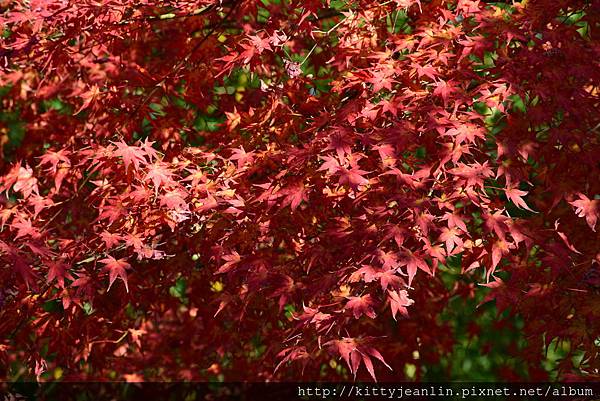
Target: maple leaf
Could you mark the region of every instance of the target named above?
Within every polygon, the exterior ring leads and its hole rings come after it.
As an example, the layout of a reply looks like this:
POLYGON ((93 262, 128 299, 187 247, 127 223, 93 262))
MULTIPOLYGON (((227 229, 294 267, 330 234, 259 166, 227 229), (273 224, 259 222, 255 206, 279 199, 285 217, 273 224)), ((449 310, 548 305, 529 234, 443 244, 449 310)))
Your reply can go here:
POLYGON ((492 246, 492 263, 490 271, 493 272, 503 256, 506 255, 511 247, 510 244, 503 240, 499 240, 494 242, 492 246))
POLYGON ((382 144, 373 146, 373 150, 377 150, 380 156, 383 166, 392 166, 396 163, 397 157, 395 149, 393 145, 389 144, 382 144))
POLYGON ((110 204, 104 205, 100 208, 100 212, 97 219, 99 221, 107 219, 109 223, 108 224, 109 226, 127 214, 127 210, 122 203, 117 200, 113 200, 114 204, 110 204))
POLYGON ((301 322, 300 327, 302 325, 311 324, 315 326, 317 332, 328 332, 335 323, 334 317, 331 314, 320 312, 318 308, 311 308, 303 305, 303 314, 297 314, 293 317, 301 322))
POLYGON ((478 186, 483 189, 484 184, 484 180, 493 176, 493 172, 488 166, 488 160, 482 164, 477 162, 468 165, 463 163, 459 163, 459 167, 454 168, 448 171, 452 174, 462 178, 466 179, 466 185, 469 187, 474 186, 478 186))
POLYGON ((232 270, 241 260, 241 256, 235 250, 228 254, 222 256, 222 257, 226 262, 217 270, 215 274, 227 273, 228 272, 232 270))
POLYGON ((428 235, 430 227, 432 227, 432 223, 436 217, 426 212, 422 212, 417 214, 415 220, 424 235, 428 235))
POLYGON ((392 90, 392 84, 396 81, 390 77, 393 75, 394 71, 390 69, 379 69, 371 72, 372 76, 365 81, 374 85, 372 89, 374 93, 378 92, 382 89, 392 90))
POLYGON ((407 290, 402 290, 398 292, 395 290, 388 290, 387 292, 391 310, 394 320, 396 320, 396 316, 398 312, 407 318, 408 314, 407 307, 411 306, 415 302, 409 298, 407 290))
MULTIPOLYGON (((539 369, 539 346, 561 336, 580 346, 585 361, 597 354, 594 334, 600 271, 597 236, 581 232, 584 224, 595 230, 600 217, 597 172, 599 128, 597 46, 589 30, 572 25, 597 26, 596 3, 541 0, 500 5, 479 0, 438 1, 398 0, 336 5, 328 1, 268 2, 268 12, 249 1, 132 1, 3 0, 0 23, 8 35, 0 39, 0 82, 3 108, 0 118, 0 256, 2 325, 15 340, 0 345, 0 366, 18 361, 34 375, 58 373, 56 360, 73 380, 105 379, 109 373, 129 381, 212 380, 218 376, 283 381, 295 379, 297 369, 282 370, 283 365, 298 360, 316 378, 327 353, 344 360, 354 378, 363 366, 376 381, 374 358, 386 364, 374 345, 383 346, 397 365, 414 364, 412 339, 432 362, 450 350, 453 337, 439 318, 454 294, 471 299, 488 286, 485 302, 494 299, 500 312, 510 306, 524 323, 522 327, 524 371, 539 369), (118 277, 126 283, 128 268, 104 254, 119 251, 136 254, 146 267, 133 305, 97 289, 105 275, 109 289, 118 277), (444 277, 444 284, 420 275, 459 254, 463 276, 444 277), (388 303, 394 320, 404 318, 413 302, 419 300, 418 317, 408 324, 387 325, 378 308, 388 303), (175 274, 188 290, 185 305, 163 287, 175 274), (223 268, 211 291, 201 292, 204 278, 223 268), (505 260, 510 279, 502 284, 493 274, 505 260), (535 181, 536 189, 526 192, 511 183, 535 181), (536 212, 507 215, 506 204, 536 212), (156 359, 157 369, 141 370, 149 354, 156 359), (499 198, 492 189, 503 175, 506 183, 499 198), (162 245, 174 256, 165 264, 157 247, 162 245), (184 366, 173 354, 181 354, 200 368, 184 366), (468 277, 486 274, 486 284, 475 285, 468 277), (184 325, 211 335, 190 336, 184 325), (64 310, 57 313, 51 301, 62 301, 64 310), (44 362, 48 342, 53 359, 44 362), (282 349, 273 365, 273 349, 282 349), (76 339, 64 347, 60 338, 76 339), (237 363, 225 363, 231 353, 237 363)), ((567 370, 589 376, 591 370, 564 365, 567 370)), ((335 369, 326 369, 324 380, 337 379, 335 369)), ((501 326, 508 322, 504 316, 490 316, 501 326)))
POLYGON ((191 169, 193 170, 188 170, 189 175, 182 180, 182 182, 191 181, 191 187, 197 187, 200 183, 204 183, 208 180, 204 172, 200 169, 191 169))
POLYGON ((33 217, 36 218, 40 212, 41 213, 44 209, 54 206, 55 204, 51 199, 37 195, 33 195, 35 196, 32 196, 28 199, 28 203, 34 206, 34 212, 33 217))
POLYGON ((521 198, 529 193, 526 191, 519 190, 515 188, 507 188, 506 190, 505 188, 505 193, 508 199, 512 202, 518 207, 529 211, 534 212, 533 210, 529 208, 525 201, 521 198))
POLYGON ((386 175, 392 175, 396 176, 398 181, 415 189, 419 188, 423 186, 423 179, 428 177, 430 172, 429 168, 426 167, 417 171, 412 174, 403 173, 400 169, 394 167, 382 174, 386 175))
POLYGON ((159 159, 158 154, 158 153, 154 148, 153 146, 155 142, 151 141, 147 138, 142 142, 140 143, 139 147, 145 154, 149 159, 150 161, 159 159))
POLYGON ((229 130, 233 130, 240 124, 241 120, 241 116, 237 111, 236 107, 234 107, 234 111, 232 112, 225 112, 225 113, 227 120, 226 125, 229 130))
POLYGON ((250 41, 258 53, 260 54, 265 50, 272 50, 271 47, 271 43, 272 39, 271 37, 267 37, 263 38, 257 35, 247 35, 250 40, 250 41))
POLYGON ((284 33, 286 32, 276 30, 273 34, 269 39, 270 42, 273 46, 278 47, 283 46, 289 39, 289 37, 284 33))
POLYGON ((144 238, 142 235, 135 233, 129 233, 124 237, 125 242, 128 247, 133 247, 135 251, 139 251, 144 248, 145 248, 144 242, 144 238))
POLYGON ((46 170, 55 176, 54 179, 56 192, 60 189, 63 181, 68 172, 71 167, 71 163, 68 155, 72 152, 62 149, 56 152, 48 151, 40 157, 40 166, 50 165, 46 170))
POLYGON ((350 278, 350 282, 355 282, 361 280, 367 283, 374 281, 379 273, 378 269, 370 265, 363 265, 352 274, 350 278))
POLYGON ((376 121, 375 120, 379 114, 380 106, 370 102, 367 102, 360 112, 360 116, 364 117, 372 121, 376 121))
POLYGON ((74 114, 75 115, 79 114, 82 111, 90 106, 91 104, 98 96, 101 93, 99 88, 97 85, 93 85, 90 89, 80 94, 79 95, 80 98, 84 100, 84 101, 80 107, 74 114))
POLYGON ((322 156, 321 158, 325 162, 319 167, 318 171, 322 171, 327 170, 328 174, 332 174, 336 173, 341 166, 339 161, 333 156, 322 156))
POLYGON ((596 199, 591 200, 583 194, 579 193, 579 199, 574 201, 568 202, 577 209, 575 212, 579 217, 585 217, 587 223, 590 228, 595 232, 595 226, 600 215, 600 201, 596 199))
POLYGON ((131 336, 134 343, 140 348, 142 347, 141 341, 141 337, 149 332, 143 328, 139 329, 135 329, 131 328, 128 330, 131 336))
POLYGON ((348 300, 344 308, 345 310, 350 309, 352 312, 355 319, 359 319, 363 314, 373 319, 376 317, 373 307, 374 307, 374 302, 370 294, 362 296, 356 296, 348 297, 348 300))
POLYGON ((159 188, 167 186, 173 182, 173 175, 171 171, 167 168, 166 164, 162 163, 156 163, 149 166, 145 179, 146 180, 151 180, 155 188, 156 193, 158 193, 159 188))
POLYGON ((422 12, 421 8, 421 4, 419 0, 393 0, 396 5, 400 8, 408 9, 409 8, 413 5, 416 4, 418 5, 420 11, 422 12))
POLYGON ((453 136, 456 147, 456 152, 459 148, 462 154, 470 154, 470 151, 468 147, 462 146, 465 142, 468 143, 475 143, 477 138, 481 139, 485 139, 485 131, 480 127, 478 127, 472 124, 463 124, 456 128, 452 128, 446 131, 445 135, 453 136))
POLYGON ((384 291, 388 289, 388 287, 397 288, 401 286, 405 285, 404 280, 395 274, 395 270, 385 270, 387 271, 377 273, 377 277, 380 281, 381 287, 384 291))
POLYGON ((55 279, 61 288, 65 288, 65 279, 74 281, 74 278, 69 271, 67 266, 64 262, 57 260, 59 261, 50 261, 45 263, 48 268, 47 283, 51 283, 55 279))
POLYGON ((465 222, 462 216, 457 213, 453 212, 445 212, 444 216, 442 218, 443 220, 447 220, 448 224, 448 227, 451 228, 457 227, 461 230, 466 233, 468 232, 465 222))
POLYGON ((134 169, 138 170, 140 166, 140 163, 146 163, 146 151, 139 147, 127 145, 123 140, 116 143, 113 142, 117 149, 114 151, 114 155, 122 158, 125 166, 125 169, 128 170, 129 166, 133 165, 134 169))
POLYGON ((165 192, 164 194, 160 196, 160 205, 169 208, 167 209, 180 210, 187 210, 188 208, 187 202, 185 200, 187 193, 180 189, 177 189, 165 192))
POLYGON ((237 165, 238 169, 242 169, 242 167, 248 163, 252 163, 252 162, 254 158, 254 152, 246 152, 243 147, 238 148, 240 149, 233 149, 232 152, 232 156, 229 157, 230 160, 234 160, 237 161, 237 165))
POLYGON ((305 346, 295 346, 293 347, 286 348, 277 354, 277 358, 282 358, 280 362, 276 366, 273 373, 277 372, 280 367, 284 364, 291 361, 297 361, 299 360, 303 362, 303 371, 306 366, 309 360, 310 355, 307 351, 305 346))
POLYGON ((398 105, 386 99, 379 101, 378 105, 381 105, 381 109, 383 113, 387 113, 387 112, 391 113, 394 117, 397 117, 398 111, 398 105))
POLYGON ((296 286, 293 278, 286 274, 272 274, 263 282, 263 286, 268 287, 270 291, 269 297, 273 298, 275 297, 279 297, 279 311, 282 311, 290 296, 293 291, 295 290, 296 286))
POLYGON ((17 272, 22 278, 26 284, 27 288, 34 287, 36 286, 36 280, 38 279, 38 275, 32 268, 31 264, 24 258, 17 253, 13 253, 12 258, 12 266, 13 270, 17 272))
POLYGON ((23 167, 17 165, 9 175, 14 175, 15 182, 13 186, 13 190, 22 193, 24 198, 27 199, 33 193, 39 194, 39 192, 37 179, 33 175, 33 171, 29 166, 23 167))
POLYGON ((30 219, 25 219, 19 218, 11 224, 11 228, 16 229, 17 233, 14 238, 15 240, 19 238, 29 236, 34 239, 41 238, 41 233, 37 228, 33 226, 30 219))
POLYGON ((451 81, 445 81, 441 79, 435 83, 435 88, 433 92, 434 95, 442 97, 445 105, 448 101, 448 99, 456 90, 456 89, 451 81))
POLYGON ((4 227, 10 218, 15 214, 16 210, 12 208, 8 209, 4 208, 1 209, 0 210, 0 230, 1 232, 4 228, 4 227))
POLYGON ((405 258, 400 261, 400 266, 406 266, 408 277, 408 287, 411 287, 411 284, 415 276, 418 269, 419 269, 431 275, 431 270, 425 260, 411 253, 409 253, 405 258))
POLYGON ((486 227, 491 230, 501 239, 505 239, 508 228, 507 221, 510 219, 506 216, 502 215, 503 210, 499 210, 492 213, 484 213, 483 217, 484 216, 486 227))
MULTIPOLYGON (((133 185, 130 193, 129 191, 128 197, 136 204, 142 204, 148 201, 151 197, 151 193, 146 186, 137 185, 133 185)), ((157 191, 155 187, 155 195, 156 197, 157 191)))
POLYGON ((369 180, 362 176, 369 173, 357 167, 353 167, 349 169, 344 167, 340 167, 337 172, 340 176, 339 179, 339 183, 342 185, 347 184, 351 189, 357 190, 359 186, 368 184, 369 180))
POLYGON ((445 242, 446 248, 448 255, 450 255, 456 245, 459 249, 463 246, 463 242, 460 236, 461 233, 455 228, 448 228, 444 227, 440 235, 439 240, 445 242))
POLYGON ((398 255, 394 252, 386 252, 382 250, 379 250, 377 256, 379 260, 382 264, 383 269, 393 269, 397 267, 398 265, 398 255))
POLYGON ((41 358, 38 362, 38 360, 35 361, 35 365, 34 372, 37 381, 40 381, 40 378, 43 373, 47 371, 48 365, 46 360, 41 358))
POLYGON ((299 183, 293 186, 287 187, 279 192, 281 195, 285 195, 281 205, 282 208, 289 205, 292 211, 295 211, 301 203, 302 201, 307 202, 308 200, 308 196, 307 191, 303 183, 299 183))
POLYGON ((56 152, 48 150, 47 152, 40 157, 40 166, 49 165, 48 171, 57 171, 60 165, 62 164, 70 166, 71 165, 70 160, 68 156, 71 152, 65 149, 62 149, 56 152))
POLYGON ((105 244, 106 248, 111 248, 116 245, 117 245, 122 241, 122 237, 118 234, 112 233, 107 231, 103 231, 100 235, 100 237, 105 244))
POLYGON ((428 255, 440 262, 445 264, 445 258, 446 254, 444 250, 441 245, 437 244, 436 245, 432 245, 430 241, 428 239, 424 238, 424 244, 423 249, 426 253, 428 255))
POLYGON ((370 338, 354 339, 356 338, 341 338, 343 339, 330 341, 324 344, 331 352, 340 355, 350 369, 350 370, 354 377, 354 379, 362 361, 371 376, 376 381, 377 381, 374 370, 374 366, 370 357, 374 357, 380 361, 391 370, 392 369, 385 361, 382 355, 374 348, 368 345, 370 338))
POLYGON ((126 269, 131 269, 131 265, 123 258, 118 260, 111 256, 106 256, 108 257, 98 261, 105 265, 104 270, 109 272, 109 285, 107 291, 107 293, 118 276, 124 283, 128 293, 128 285, 126 269))
POLYGON ((351 146, 353 145, 353 141, 349 138, 349 134, 345 128, 337 127, 335 132, 332 133, 329 137, 329 144, 325 150, 335 150, 337 155, 340 160, 342 160, 346 154, 351 154, 351 146))
POLYGON ((559 225, 558 221, 559 220, 555 221, 555 230, 557 234, 561 239, 568 249, 576 253, 581 254, 574 246, 570 243, 566 234, 558 230, 559 229, 559 225))
POLYGON ((419 78, 426 76, 430 78, 435 81, 437 77, 438 73, 436 69, 432 66, 431 65, 427 65, 423 66, 417 63, 413 63, 412 67, 413 67, 417 74, 419 78))

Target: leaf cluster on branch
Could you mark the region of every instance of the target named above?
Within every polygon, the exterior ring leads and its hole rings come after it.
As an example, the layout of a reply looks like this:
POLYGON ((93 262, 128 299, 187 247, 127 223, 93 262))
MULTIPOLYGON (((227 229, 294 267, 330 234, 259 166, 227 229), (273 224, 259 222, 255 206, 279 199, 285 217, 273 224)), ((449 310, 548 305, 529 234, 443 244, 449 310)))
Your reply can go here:
POLYGON ((4 377, 141 380, 284 380, 288 379, 403 378, 405 364, 432 365, 454 347, 449 325, 438 317, 454 297, 473 298, 475 292, 487 291, 487 300, 523 318, 526 343, 515 352, 530 379, 544 379, 543 350, 555 339, 570 342, 570 355, 583 355, 576 367, 566 357, 558 367, 562 376, 593 377, 599 375, 600 297, 596 276, 600 255, 597 221, 600 214, 599 1, 569 0, 490 2, 467 0, 262 0, 143 0, 28 0, 2 4, 0 51, 0 148, 0 371, 4 377))

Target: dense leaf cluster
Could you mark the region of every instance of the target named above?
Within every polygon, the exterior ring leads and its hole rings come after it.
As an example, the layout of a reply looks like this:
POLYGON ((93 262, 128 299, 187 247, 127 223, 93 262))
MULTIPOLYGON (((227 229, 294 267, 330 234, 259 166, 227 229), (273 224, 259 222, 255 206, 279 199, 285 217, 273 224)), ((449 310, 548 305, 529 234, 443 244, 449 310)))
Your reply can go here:
MULTIPOLYGON (((457 298, 495 301, 498 309, 521 317, 524 342, 507 347, 522 363, 519 372, 507 366, 499 374, 507 378, 545 379, 541 361, 550 342, 568 343, 568 353, 559 364, 559 375, 594 376, 599 374, 600 316, 600 254, 597 221, 600 214, 600 43, 600 1, 534 0, 518 2, 489 2, 466 0, 225 0, 78 0, 4 1, 0 55, 1 114, 0 241, 0 370, 5 378, 258 380, 304 378, 419 378, 424 366, 435 364, 454 347, 451 324, 442 317, 457 298)), ((468 333, 476 337, 481 330, 473 321, 468 333)))

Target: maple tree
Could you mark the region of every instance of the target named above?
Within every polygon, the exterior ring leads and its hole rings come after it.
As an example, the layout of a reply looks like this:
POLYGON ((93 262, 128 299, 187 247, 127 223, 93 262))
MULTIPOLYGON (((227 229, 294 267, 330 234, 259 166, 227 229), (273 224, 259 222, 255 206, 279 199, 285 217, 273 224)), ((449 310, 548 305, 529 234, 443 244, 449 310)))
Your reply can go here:
MULTIPOLYGON (((0 370, 5 378, 155 380, 257 380, 374 378, 405 378, 405 367, 434 365, 454 347, 451 323, 439 317, 455 299, 495 301, 497 309, 522 318, 525 344, 510 346, 525 368, 520 378, 545 379, 547 373, 541 366, 545 348, 556 341, 569 343, 568 354, 558 363, 559 377, 597 377, 600 366, 600 294, 598 290, 600 190, 599 42, 600 4, 599 0, 537 0, 502 2, 463 0, 303 0, 160 0, 33 0, 2 2, 0 54, 1 115, 0 242, 0 370)), ((506 367, 502 377, 513 378, 520 374, 506 367)), ((469 330, 475 337, 480 330, 474 321, 469 330)), ((498 326, 510 322, 498 316, 498 326)))

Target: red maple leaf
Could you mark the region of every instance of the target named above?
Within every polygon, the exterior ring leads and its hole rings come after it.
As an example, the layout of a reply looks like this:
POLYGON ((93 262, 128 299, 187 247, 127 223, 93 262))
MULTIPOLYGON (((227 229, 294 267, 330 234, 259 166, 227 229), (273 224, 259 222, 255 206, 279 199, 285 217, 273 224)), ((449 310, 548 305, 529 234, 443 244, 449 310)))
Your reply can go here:
POLYGON ((443 217, 442 220, 447 220, 449 229, 450 228, 457 227, 461 229, 464 233, 468 232, 465 222, 462 216, 455 212, 454 213, 450 212, 446 212, 443 217))
POLYGON ((449 97, 456 91, 452 81, 439 80, 435 84, 435 88, 433 92, 434 95, 442 97, 445 105, 448 101, 449 97))
POLYGON ((452 252, 455 246, 459 248, 458 252, 460 252, 460 248, 463 246, 463 241, 460 235, 461 235, 460 231, 456 228, 451 228, 443 227, 440 235, 439 240, 445 242, 447 252, 449 256, 452 252))
POLYGON ((118 245, 123 239, 121 235, 113 233, 107 231, 103 231, 100 235, 100 237, 105 244, 106 248, 111 248, 115 245, 118 245))
POLYGON ((512 247, 509 243, 503 240, 498 240, 492 244, 492 263, 491 268, 488 273, 488 277, 493 272, 503 256, 507 254, 512 247))
POLYGON ((47 283, 50 283, 54 280, 56 280, 60 287, 63 288, 65 287, 65 279, 75 280, 69 271, 69 267, 63 262, 59 260, 55 261, 50 261, 45 263, 48 268, 47 283))
POLYGON ((348 301, 343 309, 347 309, 351 310, 355 318, 355 319, 359 319, 363 314, 373 319, 376 317, 373 307, 374 307, 374 302, 370 294, 362 296, 356 296, 348 297, 348 301))
POLYGON ((341 166, 339 161, 333 156, 322 156, 321 158, 325 162, 319 167, 318 171, 322 171, 327 170, 328 174, 332 174, 336 173, 341 166))
POLYGON ((14 191, 22 193, 24 198, 28 198, 33 193, 39 193, 38 185, 38 181, 33 175, 33 170, 28 166, 23 167, 18 164, 11 170, 7 176, 8 180, 14 182, 13 189, 14 191))
POLYGON ((56 152, 49 151, 40 157, 40 166, 49 165, 46 171, 54 175, 55 189, 58 191, 60 188, 64 179, 68 172, 71 167, 71 163, 68 155, 72 152, 62 149, 56 152))
POLYGON ((307 202, 308 200, 308 196, 306 188, 302 182, 292 186, 287 187, 279 192, 285 196, 281 204, 282 208, 289 205, 292 211, 295 211, 301 203, 302 201, 307 202))
POLYGON ((380 361, 391 370, 392 369, 385 361, 382 355, 374 348, 368 344, 371 339, 369 338, 343 338, 339 340, 333 340, 326 343, 323 345, 329 348, 330 352, 336 353, 341 356, 346 363, 355 378, 361 362, 363 362, 367 370, 373 379, 377 381, 371 357, 374 357, 380 361))
POLYGON ((596 199, 591 200, 583 194, 579 193, 579 199, 574 201, 568 202, 576 208, 575 213, 580 217, 585 217, 587 223, 590 228, 595 232, 595 226, 600 215, 600 201, 596 199))
POLYGON ((362 279, 365 283, 369 283, 377 279, 377 276, 379 273, 378 269, 370 265, 363 265, 351 275, 351 281, 354 282, 358 281, 362 279))
POLYGON ((368 184, 369 180, 363 176, 369 172, 360 169, 357 167, 353 167, 349 169, 344 167, 340 167, 337 172, 340 176, 339 179, 339 183, 342 185, 346 184, 353 189, 356 190, 359 186, 368 184))
POLYGON ((32 221, 29 219, 25 219, 19 218, 11 224, 11 228, 16 229, 17 233, 14 238, 15 240, 19 238, 29 236, 32 238, 36 239, 41 237, 41 233, 37 228, 32 225, 32 221))
POLYGON ((91 104, 98 96, 101 93, 99 88, 97 85, 93 85, 90 89, 80 94, 79 95, 80 98, 84 100, 84 101, 80 107, 74 114, 75 115, 79 114, 82 111, 90 106, 91 104))
POLYGON ((524 201, 522 197, 526 195, 527 195, 528 191, 523 191, 513 187, 514 188, 509 188, 505 189, 505 193, 508 199, 516 205, 517 207, 528 210, 533 212, 533 210, 529 208, 525 201, 524 201))
POLYGON ((387 290, 390 286, 393 288, 398 288, 405 284, 404 280, 396 274, 395 275, 395 270, 387 270, 383 272, 377 273, 377 277, 380 282, 382 290, 387 290))
POLYGON ((392 77, 394 70, 387 68, 383 68, 371 72, 372 76, 365 81, 372 84, 373 84, 373 92, 378 92, 384 88, 391 91, 392 89, 392 85, 396 82, 392 77))
POLYGON ((35 218, 45 209, 54 206, 55 204, 51 199, 37 195, 33 195, 28 199, 28 203, 34 206, 34 212, 33 217, 35 218))
POLYGON ((240 147, 239 149, 232 149, 232 155, 228 158, 231 160, 237 161, 237 168, 240 169, 248 163, 252 163, 252 162, 254 158, 254 152, 246 152, 244 148, 240 147))
POLYGON ((157 193, 160 188, 167 186, 173 182, 173 173, 167 168, 166 164, 162 163, 154 163, 148 167, 148 171, 145 178, 146 181, 151 180, 157 193))
POLYGON ((396 316, 399 311, 401 315, 406 317, 408 314, 407 307, 413 304, 415 302, 409 298, 407 290, 402 290, 398 292, 395 290, 388 290, 387 292, 391 310, 394 320, 396 320, 396 316))
POLYGON ((419 269, 431 275, 431 271, 426 261, 420 257, 410 253, 405 258, 400 261, 400 266, 406 266, 408 277, 408 286, 410 287, 418 269, 419 269))
POLYGON ((142 148, 135 146, 131 146, 122 141, 112 144, 116 145, 116 149, 113 154, 118 157, 122 157, 126 170, 128 170, 129 166, 133 165, 134 169, 138 170, 140 166, 140 163, 146 163, 146 152, 142 148))
POLYGON ((118 260, 111 256, 106 256, 108 257, 98 261, 105 265, 104 270, 109 272, 109 285, 107 291, 107 293, 118 276, 124 283, 128 293, 128 285, 126 269, 131 269, 131 265, 123 258, 118 260))
POLYGON ((160 205, 169 208, 167 209, 184 210, 188 209, 187 201, 186 203, 185 199, 187 195, 182 189, 177 189, 168 191, 160 196, 160 205))
POLYGON ((217 270, 216 274, 229 272, 232 269, 241 261, 241 257, 238 252, 237 253, 234 249, 230 254, 223 255, 222 257, 226 262, 217 270))
POLYGON ((309 361, 310 356, 306 349, 306 347, 302 346, 293 346, 295 347, 284 348, 277 356, 277 358, 282 358, 280 362, 275 366, 274 373, 284 364, 291 361, 302 361, 303 367, 303 371, 309 361))

